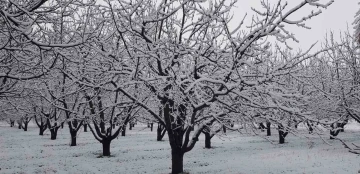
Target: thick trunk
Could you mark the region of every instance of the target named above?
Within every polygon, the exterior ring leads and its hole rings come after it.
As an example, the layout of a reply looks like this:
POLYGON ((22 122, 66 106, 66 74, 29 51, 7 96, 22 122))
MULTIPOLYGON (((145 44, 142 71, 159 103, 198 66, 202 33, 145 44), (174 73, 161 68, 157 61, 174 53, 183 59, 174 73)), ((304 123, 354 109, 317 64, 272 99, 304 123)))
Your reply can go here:
POLYGON ((224 125, 221 127, 223 128, 223 132, 226 133, 226 126, 224 125))
POLYGON ((284 131, 284 126, 280 125, 278 126, 279 138, 279 144, 284 144, 285 142, 285 137, 287 136, 288 132, 286 131, 284 131))
POLYGON ((176 174, 183 173, 183 158, 184 154, 179 150, 172 149, 172 174, 176 174))
POLYGON ((279 144, 284 144, 285 142, 285 138, 283 134, 284 134, 284 132, 279 130, 279 144))
POLYGON ((39 130, 39 135, 43 135, 43 134, 45 130, 45 129, 42 128, 44 127, 40 127, 39 130))
POLYGON ((62 122, 61 125, 61 129, 65 128, 64 127, 64 122, 62 122))
POLYGON ((153 123, 151 123, 150 125, 151 133, 153 130, 153 123))
POLYGON ((129 123, 129 130, 132 130, 132 125, 133 124, 129 123))
POLYGON ((70 134, 71 134, 71 145, 69 146, 76 146, 77 145, 76 140, 77 134, 75 130, 72 130, 70 134))
POLYGON ((55 128, 51 129, 50 128, 51 136, 51 140, 55 140, 57 136, 57 129, 55 128))
POLYGON ((205 148, 209 148, 207 149, 211 148, 211 138, 212 138, 210 134, 211 133, 205 132, 204 131, 205 139, 205 148))
POLYGON ((111 141, 107 140, 103 140, 102 142, 103 150, 103 156, 110 156, 110 145, 111 141))
POLYGON ((28 126, 28 122, 24 122, 24 128, 23 126, 24 131, 27 131, 28 126))
POLYGON ((84 126, 84 132, 87 132, 87 124, 83 124, 84 126))
POLYGON ((266 123, 267 132, 267 136, 271 136, 271 123, 269 122, 266 123))

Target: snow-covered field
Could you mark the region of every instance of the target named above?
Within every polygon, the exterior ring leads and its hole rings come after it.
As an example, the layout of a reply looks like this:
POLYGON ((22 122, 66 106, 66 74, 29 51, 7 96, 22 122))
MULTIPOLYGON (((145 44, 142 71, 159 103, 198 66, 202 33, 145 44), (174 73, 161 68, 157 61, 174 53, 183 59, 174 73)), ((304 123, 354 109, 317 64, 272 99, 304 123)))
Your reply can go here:
MULTIPOLYGON (((152 132, 144 126, 138 125, 131 131, 127 130, 127 136, 116 139, 111 143, 111 151, 112 157, 101 158, 102 146, 93 137, 91 132, 80 132, 78 136, 78 147, 69 147, 70 136, 67 128, 59 129, 58 140, 51 140, 48 130, 44 136, 39 136, 37 127, 31 124, 28 132, 14 128, 10 128, 6 123, 0 123, 0 173, 69 173, 73 174, 88 173, 119 173, 123 174, 142 173, 169 173, 171 165, 170 148, 167 140, 160 142, 156 142, 156 131, 152 132)), ((328 174, 332 173, 339 174, 356 174, 360 169, 360 160, 359 156, 348 152, 337 140, 327 141, 333 145, 325 144, 319 137, 314 135, 310 139, 287 135, 285 145, 276 144, 278 136, 274 129, 271 138, 275 143, 273 144, 260 137, 230 133, 227 138, 214 137, 212 141, 213 149, 204 149, 204 140, 203 136, 193 150, 184 155, 184 168, 186 172, 195 173, 217 174, 221 173, 238 174, 262 174, 271 173, 276 174, 283 173, 328 174)), ((347 127, 345 133, 340 133, 339 137, 350 142, 360 143, 360 134, 359 125, 352 125, 347 127)))

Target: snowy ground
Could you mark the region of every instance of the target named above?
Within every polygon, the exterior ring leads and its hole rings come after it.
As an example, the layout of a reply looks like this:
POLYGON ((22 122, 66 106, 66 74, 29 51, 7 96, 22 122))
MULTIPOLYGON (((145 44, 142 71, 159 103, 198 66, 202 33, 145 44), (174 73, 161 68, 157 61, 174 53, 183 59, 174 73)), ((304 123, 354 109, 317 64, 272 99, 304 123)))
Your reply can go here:
MULTIPOLYGON (((77 173, 119 173, 123 174, 142 173, 169 173, 171 165, 170 148, 167 140, 160 142, 156 141, 156 131, 152 132, 144 126, 137 125, 132 131, 127 130, 127 136, 116 139, 111 144, 112 157, 101 158, 101 144, 96 141, 90 132, 79 132, 78 147, 69 147, 70 136, 67 128, 59 129, 58 140, 51 140, 48 130, 44 136, 39 136, 37 127, 31 125, 27 133, 16 128, 11 128, 6 124, 0 122, 0 173, 77 173)), ((214 137, 212 141, 213 149, 204 149, 204 140, 203 136, 193 150, 184 155, 184 170, 190 173, 196 173, 217 174, 221 173, 238 174, 262 174, 269 173, 278 174, 282 173, 331 174, 356 174, 360 169, 360 160, 359 156, 348 152, 338 141, 329 141, 332 145, 328 145, 315 135, 309 139, 288 135, 285 145, 272 144, 267 140, 254 136, 229 133, 229 138, 222 138, 214 137)), ((339 137, 350 142, 360 143, 360 125, 350 125, 344 133, 340 133, 339 137)), ((273 129, 273 135, 270 139, 276 142, 278 136, 273 129)))

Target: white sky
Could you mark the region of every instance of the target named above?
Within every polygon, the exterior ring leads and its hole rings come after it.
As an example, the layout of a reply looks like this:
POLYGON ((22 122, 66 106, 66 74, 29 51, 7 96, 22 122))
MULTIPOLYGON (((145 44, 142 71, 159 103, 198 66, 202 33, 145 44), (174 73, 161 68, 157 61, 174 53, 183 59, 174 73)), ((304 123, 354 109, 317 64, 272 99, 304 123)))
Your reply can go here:
MULTIPOLYGON (((295 49, 300 48, 304 50, 305 49, 309 48, 309 46, 317 41, 319 41, 315 48, 316 49, 321 47, 321 43, 324 39, 328 31, 333 31, 336 37, 340 31, 346 31, 348 27, 350 32, 353 33, 353 23, 355 14, 360 7, 358 4, 359 0, 336 0, 333 4, 326 9, 322 10, 323 13, 307 22, 306 21, 307 26, 312 27, 311 31, 306 29, 297 27, 291 28, 291 32, 295 34, 295 37, 301 42, 298 44, 294 42, 288 44, 295 49)), ((234 20, 241 20, 246 12, 248 13, 247 20, 250 20, 252 13, 250 8, 254 7, 257 9, 261 9, 260 0, 238 0, 236 10, 234 10, 234 20)), ((310 14, 311 10, 317 11, 317 9, 313 7, 314 8, 306 8, 290 17, 289 19, 297 20, 306 15, 310 14)), ((299 3, 304 0, 288 0, 288 9, 299 3)), ((274 4, 278 2, 278 0, 268 0, 270 4, 274 4)), ((326 2, 330 0, 320 0, 320 2, 326 2)), ((281 1, 285 2, 286 0, 281 1)))

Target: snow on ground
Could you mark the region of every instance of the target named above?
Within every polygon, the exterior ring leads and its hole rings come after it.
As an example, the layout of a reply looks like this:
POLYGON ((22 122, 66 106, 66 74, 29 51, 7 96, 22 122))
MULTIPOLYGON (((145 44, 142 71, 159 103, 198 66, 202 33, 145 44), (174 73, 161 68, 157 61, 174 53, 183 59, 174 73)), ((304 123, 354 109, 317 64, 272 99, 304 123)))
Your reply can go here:
MULTIPOLYGON (((171 169, 171 160, 169 144, 167 140, 160 142, 156 142, 156 131, 152 132, 143 125, 138 125, 131 131, 127 130, 127 136, 116 139, 111 143, 111 151, 112 157, 101 157, 102 147, 93 137, 91 132, 80 132, 78 136, 78 147, 69 147, 70 136, 67 128, 59 129, 58 140, 50 140, 50 131, 45 132, 44 136, 38 136, 38 128, 34 125, 30 125, 28 132, 15 128, 11 128, 3 122, 0 126, 0 173, 72 173, 119 173, 123 174, 142 173, 169 173, 171 169)), ((304 173, 309 174, 356 174, 360 169, 359 156, 348 152, 337 140, 331 141, 326 137, 331 146, 323 142, 318 136, 314 135, 307 139, 290 135, 286 137, 286 143, 282 145, 276 144, 278 136, 274 129, 270 140, 274 141, 274 144, 260 137, 230 133, 228 138, 214 137, 212 141, 213 149, 204 149, 204 138, 200 136, 200 140, 193 150, 185 154, 184 161, 184 168, 186 172, 195 173, 217 174, 221 173, 236 174, 278 174, 283 173, 300 174, 304 173)), ((349 125, 344 134, 340 132, 339 137, 346 141, 360 143, 359 125, 349 125)))

